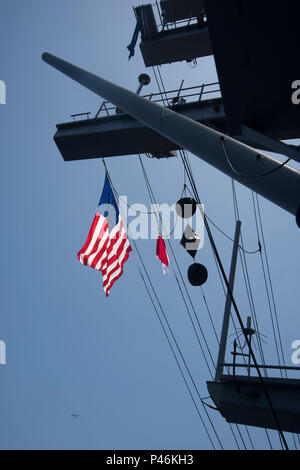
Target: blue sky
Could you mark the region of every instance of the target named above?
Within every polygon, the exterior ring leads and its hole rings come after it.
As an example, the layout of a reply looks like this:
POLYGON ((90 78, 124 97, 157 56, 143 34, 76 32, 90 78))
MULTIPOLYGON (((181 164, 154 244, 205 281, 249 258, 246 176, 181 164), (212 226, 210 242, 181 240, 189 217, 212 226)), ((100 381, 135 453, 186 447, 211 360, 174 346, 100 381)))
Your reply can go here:
MULTIPOLYGON (((12 0, 1 4, 0 27, 0 78, 7 84, 7 104, 0 106, 1 138, 1 156, 2 246, 0 339, 7 344, 7 364, 0 366, 1 385, 0 416, 0 449, 211 449, 210 444, 194 408, 139 276, 133 254, 126 264, 122 278, 112 288, 110 297, 106 300, 102 287, 100 274, 79 264, 76 255, 86 238, 102 188, 104 177, 103 165, 97 159, 65 163, 53 141, 56 123, 69 121, 71 114, 89 111, 96 114, 100 99, 42 62, 41 53, 48 51, 129 89, 136 90, 138 74, 148 72, 153 80, 148 90, 157 91, 152 71, 145 68, 138 47, 134 58, 129 63, 127 50, 135 25, 131 0, 80 0, 26 1, 12 0), (70 413, 77 413, 81 416, 74 421, 70 413)), ((291 366, 291 342, 299 338, 298 229, 293 217, 265 200, 260 200, 286 361, 291 366)), ((203 397, 207 397, 206 382, 209 376, 172 273, 164 277, 156 257, 154 240, 139 240, 138 245, 172 326, 203 397)), ((208 214, 229 234, 234 234, 234 218, 230 179, 192 155, 191 161, 199 192, 208 214)), ((150 203, 137 156, 110 158, 107 163, 113 182, 119 193, 128 195, 128 203, 150 203)), ((145 164, 158 201, 173 204, 178 200, 183 188, 183 173, 180 158, 167 160, 146 160, 145 164)), ((265 353, 268 363, 277 363, 259 257, 248 256, 249 268, 261 331, 269 337, 265 353)), ((187 86, 217 81, 213 58, 204 58, 194 70, 184 63, 161 67, 166 88, 179 87, 183 77, 187 86)), ((209 277, 204 289, 217 330, 221 327, 224 298, 207 238, 197 260, 208 267, 209 277)), ((250 192, 237 184, 245 247, 254 251, 257 246, 250 192)), ((217 358, 217 346, 200 291, 194 288, 188 288, 213 355, 217 358)), ((236 448, 228 426, 216 412, 208 410, 226 449, 236 448)), ((236 297, 244 320, 250 312, 239 264, 236 285, 236 297)), ((214 232, 224 265, 228 271, 232 246, 228 240, 214 232)), ((172 242, 184 277, 190 263, 190 259, 176 240, 172 242)), ((250 433, 256 448, 268 448, 264 430, 251 428, 250 433)), ((278 435, 270 431, 273 448, 279 447, 278 435)), ((291 448, 293 439, 287 435, 291 448)))

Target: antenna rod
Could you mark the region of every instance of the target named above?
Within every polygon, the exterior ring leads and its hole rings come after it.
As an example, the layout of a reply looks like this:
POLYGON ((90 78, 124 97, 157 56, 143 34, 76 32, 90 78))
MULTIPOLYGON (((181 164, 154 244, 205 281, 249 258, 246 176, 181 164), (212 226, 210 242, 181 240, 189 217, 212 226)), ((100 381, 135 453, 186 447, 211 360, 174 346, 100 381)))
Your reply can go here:
POLYGON ((292 168, 284 165, 279 169, 281 162, 258 151, 249 146, 180 114, 150 101, 130 91, 82 69, 48 53, 44 53, 42 57, 44 61, 90 90, 121 109, 142 123, 168 139, 202 159, 230 177, 251 189, 285 210, 296 216, 297 225, 300 226, 300 173, 292 168), (224 142, 226 146, 226 153, 224 149, 224 142))
MULTIPOLYGON (((226 344, 227 342, 228 332, 230 317, 230 313, 232 302, 229 292, 227 292, 223 321, 222 328, 219 350, 216 371, 215 379, 216 381, 220 380, 223 373, 223 365, 225 361, 226 344)), ((239 243, 241 227, 241 221, 237 221, 236 224, 234 240, 230 271, 229 278, 229 284, 231 292, 233 293, 235 275, 239 243)))

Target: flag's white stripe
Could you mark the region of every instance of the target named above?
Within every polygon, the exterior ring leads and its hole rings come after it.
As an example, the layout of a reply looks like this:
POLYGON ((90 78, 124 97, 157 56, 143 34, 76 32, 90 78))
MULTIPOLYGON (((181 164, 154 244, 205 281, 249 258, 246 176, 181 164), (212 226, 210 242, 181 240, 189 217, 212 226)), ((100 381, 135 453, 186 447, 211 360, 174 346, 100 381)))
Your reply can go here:
POLYGON ((80 262, 83 263, 84 257, 89 255, 92 251, 102 228, 105 222, 106 222, 106 218, 100 214, 100 216, 94 231, 92 239, 88 247, 85 252, 80 255, 80 262))
POLYGON ((108 252, 110 249, 112 244, 112 240, 109 238, 106 248, 101 257, 98 261, 97 265, 94 268, 102 271, 106 269, 108 261, 108 252))
MULTIPOLYGON (((108 227, 107 230, 105 233, 106 235, 105 241, 108 236, 109 239, 106 248, 101 257, 98 261, 95 267, 95 269, 99 270, 100 268, 101 270, 103 269, 102 264, 103 259, 107 256, 108 251, 111 245, 111 237, 112 233, 114 235, 118 229, 118 226, 115 226, 111 232, 109 234, 108 227)), ((104 244, 100 245, 103 246, 103 245, 104 244)), ((99 249, 98 253, 100 251, 99 249)))
POLYGON ((85 264, 89 266, 91 266, 96 256, 98 256, 102 249, 103 251, 103 245, 107 239, 107 236, 105 231, 103 235, 103 237, 102 235, 100 242, 98 238, 97 244, 98 243, 99 243, 98 246, 95 246, 93 252, 85 258, 85 264), (101 242, 101 247, 100 245, 101 242))
POLYGON ((115 260, 107 269, 106 274, 103 275, 103 283, 105 283, 105 282, 109 276, 111 271, 117 266, 119 265, 119 264, 118 260, 115 260))
POLYGON ((122 263, 125 256, 130 245, 129 241, 127 240, 119 257, 109 268, 109 272, 105 275, 103 277, 103 284, 107 285, 108 284, 110 283, 111 279, 112 279, 117 275, 114 273, 119 273, 122 268, 123 263, 122 263), (109 276, 109 275, 113 268, 114 268, 118 265, 119 265, 119 269, 118 269, 109 276))
POLYGON ((89 256, 87 263, 90 267, 95 258, 101 251, 106 241, 109 236, 108 232, 106 230, 105 232, 99 243, 97 250, 93 254, 89 256))
POLYGON ((98 261, 95 267, 96 270, 103 270, 103 266, 105 265, 105 261, 107 256, 107 249, 109 248, 110 244, 110 240, 108 240, 108 243, 106 248, 102 255, 98 261), (104 262, 104 265, 101 264, 104 262))
POLYGON ((110 249, 112 244, 118 239, 116 236, 120 228, 121 222, 120 218, 118 223, 109 234, 109 241, 108 243, 105 251, 95 267, 95 269, 101 270, 101 271, 105 269, 107 265, 107 261, 109 260, 112 255, 111 253, 107 254, 110 249), (102 261, 107 257, 105 264, 102 267, 102 261))
POLYGON ((108 291, 108 293, 113 284, 112 282, 114 278, 116 278, 122 271, 124 262, 123 261, 123 260, 127 253, 130 247, 130 243, 128 241, 128 245, 126 242, 126 248, 124 249, 120 258, 119 265, 120 263, 119 269, 116 270, 105 283, 103 281, 103 285, 105 293, 108 291))
POLYGON ((124 227, 118 239, 115 239, 111 241, 112 249, 109 254, 107 258, 107 262, 106 265, 109 265, 109 262, 111 258, 117 255, 117 251, 122 243, 123 243, 124 239, 127 238, 125 232, 124 227))
POLYGON ((100 216, 98 220, 93 233, 92 238, 86 250, 82 253, 80 257, 83 259, 84 256, 88 256, 91 252, 94 247, 96 241, 99 236, 101 230, 105 222, 105 218, 100 214, 100 216))
POLYGON ((80 262, 102 272, 104 290, 107 296, 116 279, 123 273, 123 265, 128 257, 131 247, 120 215, 117 223, 109 233, 107 218, 100 213, 93 232, 91 235, 91 240, 85 251, 80 254, 79 258, 80 262), (97 262, 96 266, 92 266, 93 263, 98 256, 101 256, 97 262), (118 250, 122 252, 118 254, 118 250))
POLYGON ((110 254, 109 255, 108 259, 115 255, 117 249, 124 238, 125 231, 124 227, 122 227, 120 232, 118 236, 112 239, 111 235, 110 237, 112 245, 113 243, 113 248, 110 254))
MULTIPOLYGON (((127 239, 117 260, 116 260, 109 266, 108 267, 106 272, 103 276, 103 283, 105 283, 105 282, 109 276, 111 271, 115 268, 118 263, 120 265, 126 253, 128 246, 130 246, 128 239, 127 239)), ((121 241, 122 242, 124 241, 124 237, 121 241)))
POLYGON ((108 246, 106 252, 107 258, 105 263, 102 267, 101 270, 106 270, 110 263, 111 258, 117 254, 117 250, 119 247, 124 237, 124 229, 122 225, 122 228, 121 235, 116 236, 117 233, 116 230, 114 234, 112 231, 110 234, 110 239, 109 248, 108 246), (111 237, 112 232, 113 233, 113 238, 111 237), (108 254, 108 247, 110 251, 108 254))

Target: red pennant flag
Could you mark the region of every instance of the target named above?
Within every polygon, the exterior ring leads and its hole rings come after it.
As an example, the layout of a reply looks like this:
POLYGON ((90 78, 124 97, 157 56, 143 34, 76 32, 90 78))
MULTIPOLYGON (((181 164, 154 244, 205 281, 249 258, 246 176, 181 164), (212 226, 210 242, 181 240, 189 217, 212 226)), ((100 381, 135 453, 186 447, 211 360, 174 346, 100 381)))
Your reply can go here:
POLYGON ((157 258, 162 262, 162 269, 164 274, 168 274, 169 272, 168 268, 169 264, 169 259, 167 254, 166 249, 165 243, 161 235, 159 235, 157 240, 156 253, 157 258))

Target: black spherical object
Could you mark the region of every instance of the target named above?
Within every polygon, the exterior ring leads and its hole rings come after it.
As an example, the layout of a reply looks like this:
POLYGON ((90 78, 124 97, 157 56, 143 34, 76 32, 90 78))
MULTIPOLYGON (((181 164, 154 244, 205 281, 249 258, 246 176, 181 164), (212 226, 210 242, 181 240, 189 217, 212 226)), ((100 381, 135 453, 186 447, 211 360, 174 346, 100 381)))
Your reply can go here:
POLYGON ((198 263, 194 263, 189 267, 188 272, 188 279, 191 285, 194 286, 200 286, 204 284, 207 280, 208 276, 207 268, 203 265, 198 263))
POLYGON ((179 217, 184 218, 188 218, 192 217, 195 213, 197 208, 197 204, 195 200, 194 199, 189 197, 187 197, 180 199, 176 204, 176 211, 179 217))
POLYGON ((145 86, 149 84, 151 80, 148 74, 140 74, 138 78, 139 83, 144 85, 145 86))

